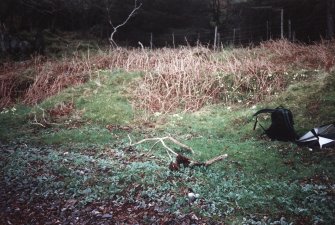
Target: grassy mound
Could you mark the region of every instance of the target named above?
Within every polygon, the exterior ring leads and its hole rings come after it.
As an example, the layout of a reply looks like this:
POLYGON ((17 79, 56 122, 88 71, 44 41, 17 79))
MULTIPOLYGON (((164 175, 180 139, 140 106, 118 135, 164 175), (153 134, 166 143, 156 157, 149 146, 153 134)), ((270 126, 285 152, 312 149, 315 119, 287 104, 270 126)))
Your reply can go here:
POLYGON ((216 52, 204 47, 169 49, 164 48, 155 50, 141 49, 114 49, 108 52, 97 51, 79 51, 59 59, 54 59, 37 57, 22 63, 7 63, 0 67, 0 92, 1 108, 10 106, 18 100, 27 104, 36 104, 68 87, 82 84, 92 79, 95 71, 121 69, 128 72, 143 72, 144 76, 132 85, 131 93, 133 97, 132 104, 139 110, 144 110, 150 113, 155 112, 167 113, 178 110, 195 111, 208 104, 223 102, 227 104, 233 104, 237 103, 252 104, 263 100, 270 95, 275 95, 286 89, 288 85, 298 80, 308 80, 310 72, 317 70, 328 72, 334 70, 334 61, 335 43, 331 41, 309 46, 289 42, 284 40, 266 42, 257 47, 228 50, 216 52))

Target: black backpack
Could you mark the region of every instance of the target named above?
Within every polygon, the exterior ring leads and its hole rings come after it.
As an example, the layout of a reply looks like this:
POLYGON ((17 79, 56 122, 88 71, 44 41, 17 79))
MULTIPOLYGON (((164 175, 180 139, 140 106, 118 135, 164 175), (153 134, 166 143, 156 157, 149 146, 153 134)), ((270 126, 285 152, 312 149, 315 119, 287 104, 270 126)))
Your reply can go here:
POLYGON ((286 109, 280 106, 274 109, 264 109, 260 110, 253 115, 254 116, 256 117, 255 125, 254 126, 254 130, 255 130, 258 120, 258 115, 262 113, 271 113, 271 124, 269 128, 267 129, 263 129, 265 128, 261 125, 260 125, 264 131, 267 136, 273 140, 286 141, 296 141, 298 137, 294 129, 294 124, 292 112, 288 109, 286 109))

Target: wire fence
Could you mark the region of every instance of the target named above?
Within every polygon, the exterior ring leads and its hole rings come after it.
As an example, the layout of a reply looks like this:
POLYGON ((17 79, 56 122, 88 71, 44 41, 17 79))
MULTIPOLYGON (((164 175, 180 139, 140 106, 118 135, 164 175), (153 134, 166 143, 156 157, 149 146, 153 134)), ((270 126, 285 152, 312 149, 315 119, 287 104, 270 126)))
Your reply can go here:
POLYGON ((310 18, 302 18, 293 20, 287 19, 283 21, 282 25, 280 21, 263 21, 263 23, 251 26, 242 25, 234 27, 222 29, 219 28, 217 33, 215 33, 215 29, 187 30, 179 30, 167 33, 163 33, 157 34, 152 32, 142 33, 136 38, 146 47, 154 48, 157 47, 177 47, 181 45, 189 45, 193 46, 198 44, 214 47, 233 45, 246 45, 260 42, 272 39, 277 39, 282 37, 281 31, 283 33, 283 37, 292 41, 313 42, 327 37, 327 20, 326 16, 321 15, 317 17, 313 17, 312 23, 310 18))

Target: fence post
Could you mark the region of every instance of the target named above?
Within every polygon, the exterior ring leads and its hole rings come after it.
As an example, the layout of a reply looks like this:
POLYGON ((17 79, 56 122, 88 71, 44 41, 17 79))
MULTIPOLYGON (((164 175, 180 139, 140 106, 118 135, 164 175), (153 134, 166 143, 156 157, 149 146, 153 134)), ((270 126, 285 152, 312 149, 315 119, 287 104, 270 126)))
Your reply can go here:
POLYGON ((327 38, 331 39, 334 38, 334 32, 335 34, 334 27, 334 16, 332 12, 334 11, 335 7, 335 1, 333 0, 328 0, 327 3, 327 38))
POLYGON ((216 50, 217 42, 217 26, 215 26, 214 40, 214 50, 216 50))
POLYGON ((172 34, 172 38, 173 48, 175 48, 175 40, 174 31, 172 34))
POLYGON ((153 34, 151 31, 150 36, 150 47, 152 50, 153 46, 153 34))
POLYGON ((291 26, 291 21, 289 18, 288 23, 288 37, 290 41, 292 39, 291 26))
POLYGON ((280 9, 281 15, 281 39, 285 38, 284 37, 284 9, 282 8, 280 9))
POLYGON ((198 33, 197 36, 197 47, 199 47, 200 43, 200 33, 198 33))
POLYGON ((266 31, 267 36, 267 40, 269 40, 269 21, 266 21, 266 27, 267 33, 266 31))

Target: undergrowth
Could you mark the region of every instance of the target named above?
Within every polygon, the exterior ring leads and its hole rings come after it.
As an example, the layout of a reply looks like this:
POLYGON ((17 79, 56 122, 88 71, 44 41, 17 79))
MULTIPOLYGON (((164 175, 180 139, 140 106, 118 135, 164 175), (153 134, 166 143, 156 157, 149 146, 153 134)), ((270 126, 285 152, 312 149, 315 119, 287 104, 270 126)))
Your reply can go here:
POLYGON ((294 80, 308 80, 313 78, 300 70, 313 70, 332 71, 334 67, 334 42, 330 41, 308 46, 283 40, 264 42, 259 47, 227 50, 216 52, 204 47, 169 49, 165 48, 155 50, 143 49, 113 49, 108 52, 98 51, 91 53, 88 49, 87 53, 82 52, 56 60, 40 57, 33 58, 22 63, 4 63, 0 69, 1 103, 0 107, 5 107, 18 101, 28 104, 36 104, 68 87, 81 84, 95 78, 94 72, 98 70, 106 70, 121 69, 128 72, 143 72, 144 76, 140 79, 135 80, 130 90, 132 97, 132 104, 136 109, 150 112, 159 112, 164 113, 178 110, 195 111, 208 104, 223 102, 227 104, 237 103, 250 104, 263 100, 269 95, 275 95, 282 91, 294 80))

